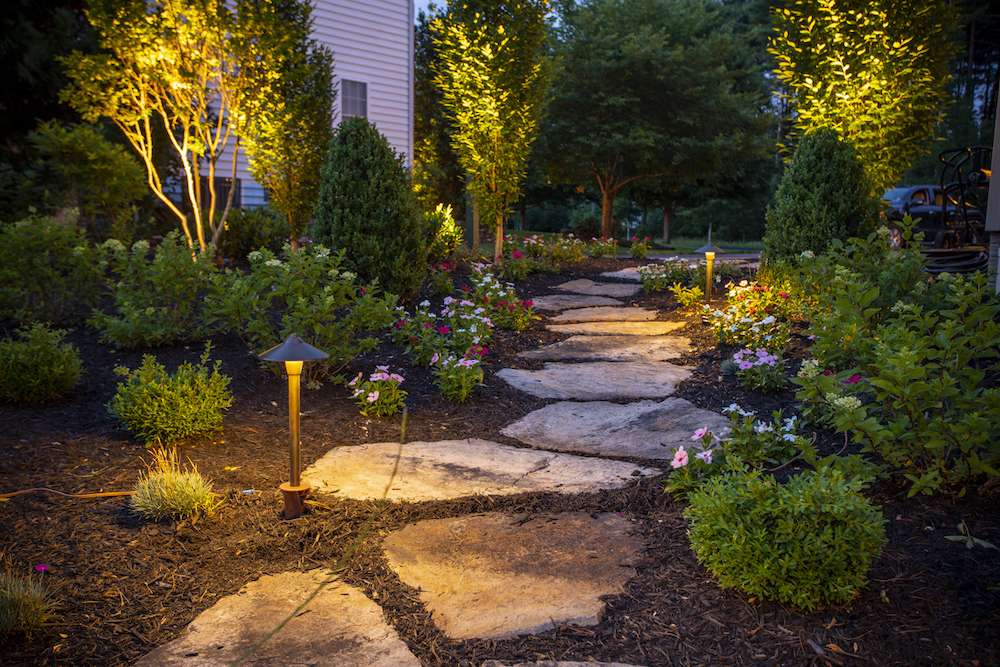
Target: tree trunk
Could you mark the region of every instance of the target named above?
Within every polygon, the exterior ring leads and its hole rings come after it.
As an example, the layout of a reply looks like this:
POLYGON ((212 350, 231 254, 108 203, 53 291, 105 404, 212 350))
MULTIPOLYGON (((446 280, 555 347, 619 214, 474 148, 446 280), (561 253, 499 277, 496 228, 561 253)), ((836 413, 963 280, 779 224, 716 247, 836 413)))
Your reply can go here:
POLYGON ((526 214, 526 204, 522 203, 520 207, 520 218, 519 231, 524 231, 526 228, 526 221, 527 223, 526 214))
POLYGON ((609 188, 602 188, 601 193, 601 238, 614 239, 613 205, 615 194, 613 190, 609 188))
POLYGON ((480 214, 478 200, 473 196, 473 214, 471 250, 474 257, 480 255, 480 214))
POLYGON ((662 231, 663 244, 670 244, 670 219, 669 206, 664 204, 663 210, 662 231))
POLYGON ((299 251, 299 235, 297 225, 293 223, 292 216, 287 215, 290 233, 290 248, 293 253, 299 251))
POLYGON ((503 260, 504 228, 504 216, 502 213, 497 215, 495 230, 494 255, 493 259, 495 264, 502 264, 503 260))

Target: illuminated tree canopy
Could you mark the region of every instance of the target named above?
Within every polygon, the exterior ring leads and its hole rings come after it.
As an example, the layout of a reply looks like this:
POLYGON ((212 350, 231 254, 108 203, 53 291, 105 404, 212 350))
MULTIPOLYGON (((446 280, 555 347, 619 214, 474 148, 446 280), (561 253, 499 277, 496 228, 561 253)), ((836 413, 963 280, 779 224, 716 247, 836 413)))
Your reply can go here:
POLYGON ((494 259, 501 262, 504 220, 520 196, 531 147, 537 135, 540 109, 547 79, 543 48, 546 37, 545 19, 549 8, 548 0, 508 0, 504 2, 452 2, 448 14, 435 20, 431 29, 440 55, 435 80, 442 93, 444 105, 453 121, 452 144, 467 178, 467 184, 483 216, 494 221, 496 232, 494 259))
POLYGON ((942 116, 947 98, 948 60, 954 50, 948 32, 952 14, 948 3, 942 0, 792 0, 774 12, 775 26, 769 49, 776 62, 775 73, 783 85, 794 114, 795 136, 816 128, 828 127, 853 144, 875 188, 879 191, 894 184, 903 172, 925 151, 942 116))

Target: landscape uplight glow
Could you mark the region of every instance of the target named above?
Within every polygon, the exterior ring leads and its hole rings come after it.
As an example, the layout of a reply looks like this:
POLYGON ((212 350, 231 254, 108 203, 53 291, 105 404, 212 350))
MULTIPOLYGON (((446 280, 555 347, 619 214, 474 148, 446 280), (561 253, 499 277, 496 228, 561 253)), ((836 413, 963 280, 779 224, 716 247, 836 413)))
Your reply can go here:
POLYGON ((300 397, 301 375, 304 362, 326 359, 329 355, 305 342, 298 336, 292 333, 285 341, 261 354, 261 360, 284 363, 288 380, 288 400, 290 443, 290 481, 281 484, 279 488, 283 495, 284 505, 283 515, 285 519, 295 519, 303 514, 305 498, 310 488, 308 481, 302 479, 301 474, 299 426, 300 418, 300 397))

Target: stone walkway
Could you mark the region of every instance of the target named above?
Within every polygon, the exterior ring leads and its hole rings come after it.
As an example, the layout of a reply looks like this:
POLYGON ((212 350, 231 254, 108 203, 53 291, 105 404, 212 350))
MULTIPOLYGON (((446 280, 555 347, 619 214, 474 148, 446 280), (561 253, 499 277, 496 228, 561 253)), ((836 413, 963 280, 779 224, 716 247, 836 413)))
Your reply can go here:
MULTIPOLYGON (((555 287, 561 292, 533 298, 536 309, 551 313, 546 328, 570 336, 562 341, 520 354, 523 359, 545 362, 540 369, 502 368, 496 375, 514 388, 544 399, 559 399, 506 426, 501 434, 525 445, 517 446, 479 439, 336 446, 302 473, 318 495, 410 502, 437 501, 479 495, 499 496, 535 492, 574 494, 621 488, 637 478, 659 474, 677 446, 689 443, 691 432, 702 425, 722 433, 729 421, 673 395, 692 369, 672 362, 690 353, 690 340, 675 334, 685 322, 659 320, 657 311, 624 303, 642 288, 635 284, 577 279, 555 287), (650 462, 643 466, 622 458, 650 462)), ((499 638, 537 633, 565 624, 592 625, 601 622, 605 596, 622 593, 645 547, 636 528, 623 515, 566 513, 524 516, 493 512, 414 522, 386 536, 383 546, 388 565, 403 583, 413 588, 441 631, 451 639, 499 638)), ((389 626, 380 608, 357 589, 331 580, 329 571, 315 570, 262 577, 201 613, 178 638, 146 655, 141 665, 209 665, 246 658, 248 664, 383 665, 411 666, 420 663, 389 626), (273 636, 265 635, 287 620, 273 636)), ((617 663, 521 662, 535 666, 621 665, 617 663)), ((605 274, 608 279, 632 280, 630 270, 605 274)))

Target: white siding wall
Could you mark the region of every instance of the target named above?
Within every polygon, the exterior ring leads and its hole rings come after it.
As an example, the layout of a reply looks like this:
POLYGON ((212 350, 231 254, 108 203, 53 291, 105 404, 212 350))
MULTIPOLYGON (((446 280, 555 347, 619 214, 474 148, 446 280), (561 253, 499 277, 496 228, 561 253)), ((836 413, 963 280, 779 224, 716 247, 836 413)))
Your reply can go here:
MULTIPOLYGON (((368 118, 383 134, 397 152, 404 155, 408 165, 412 154, 413 131, 412 66, 413 44, 413 0, 313 0, 314 38, 332 50, 334 58, 334 86, 337 92, 334 114, 334 126, 341 121, 340 78, 366 82, 368 118)), ((249 172, 245 155, 241 154, 237 174, 242 182, 242 206, 261 206, 265 202, 264 189, 255 182, 249 172)))

